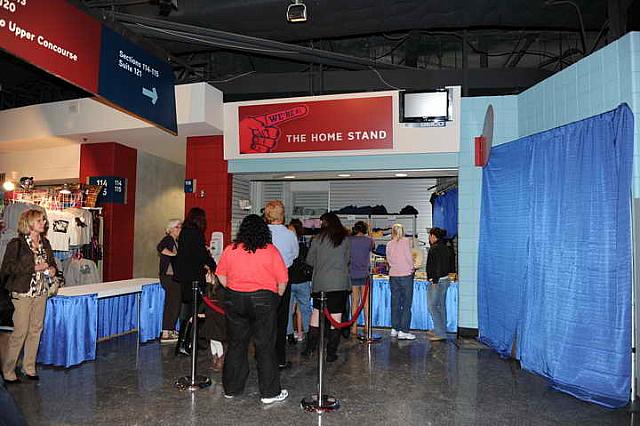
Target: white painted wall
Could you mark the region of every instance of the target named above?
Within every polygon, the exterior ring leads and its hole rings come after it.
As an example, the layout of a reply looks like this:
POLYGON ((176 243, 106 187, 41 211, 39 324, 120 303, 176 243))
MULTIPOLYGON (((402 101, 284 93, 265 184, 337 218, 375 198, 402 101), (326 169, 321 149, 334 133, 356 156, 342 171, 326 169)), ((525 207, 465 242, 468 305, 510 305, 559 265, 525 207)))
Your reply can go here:
POLYGON ((224 103, 225 156, 227 160, 268 158, 309 157, 316 157, 320 155, 328 157, 381 154, 443 153, 458 152, 460 135, 460 103, 461 91, 459 86, 449 88, 453 90, 452 121, 448 122, 446 127, 436 128, 421 127, 423 128, 408 127, 399 122, 399 96, 397 91, 391 91, 304 97, 229 103, 224 103), (384 96, 393 96, 393 115, 394 149, 338 151, 273 153, 244 155, 239 155, 238 106, 285 103, 373 97, 381 97, 384 96))
POLYGON ((90 98, 43 104, 8 110, 0 111, 0 153, 12 152, 25 149, 38 149, 64 145, 84 143, 116 142, 181 164, 185 164, 186 136, 221 135, 223 130, 223 119, 222 92, 205 83, 197 83, 186 85, 176 86, 176 107, 179 136, 174 136, 149 124, 90 98))
POLYGON ((20 177, 25 176, 33 176, 37 184, 46 181, 67 181, 79 178, 80 156, 80 145, 74 144, 54 148, 23 151, 4 153, 0 153, 0 173, 6 173, 8 177, 12 172, 16 172, 20 177))

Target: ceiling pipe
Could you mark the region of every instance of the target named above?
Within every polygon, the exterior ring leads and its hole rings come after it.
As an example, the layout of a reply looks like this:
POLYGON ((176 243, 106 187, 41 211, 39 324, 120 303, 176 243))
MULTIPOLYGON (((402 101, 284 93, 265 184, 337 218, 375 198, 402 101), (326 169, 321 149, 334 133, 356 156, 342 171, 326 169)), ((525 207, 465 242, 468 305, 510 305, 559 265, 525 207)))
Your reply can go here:
POLYGON ((111 19, 127 25, 127 27, 146 36, 218 47, 230 50, 235 50, 268 56, 282 58, 303 63, 313 63, 351 70, 360 70, 373 68, 382 69, 413 69, 408 67, 392 64, 321 50, 259 38, 164 20, 116 12, 104 12, 105 19, 111 19))

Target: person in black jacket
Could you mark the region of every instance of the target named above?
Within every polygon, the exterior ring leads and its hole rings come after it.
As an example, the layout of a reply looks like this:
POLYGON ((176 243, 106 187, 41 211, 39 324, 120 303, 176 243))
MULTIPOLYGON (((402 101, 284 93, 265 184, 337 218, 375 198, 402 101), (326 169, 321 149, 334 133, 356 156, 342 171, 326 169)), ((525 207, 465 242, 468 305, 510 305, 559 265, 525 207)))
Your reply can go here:
POLYGON ((430 230, 429 235, 430 249, 428 253, 426 270, 428 279, 431 283, 428 290, 428 307, 434 323, 433 335, 428 338, 432 341, 437 341, 446 340, 446 296, 449 283, 448 273, 455 272, 451 268, 452 263, 451 252, 444 239, 447 232, 443 229, 435 227, 430 230))
POLYGON ((192 281, 198 281, 202 287, 206 285, 206 275, 207 271, 215 272, 216 264, 207 249, 204 236, 204 232, 207 226, 205 211, 195 206, 188 212, 178 239, 178 250, 174 262, 174 279, 180 283, 182 304, 180 315, 180 329, 175 354, 190 355, 188 348, 186 344, 189 339, 189 318, 193 308, 192 281))
POLYGON ((6 383, 17 383, 22 381, 16 374, 16 366, 22 352, 22 368, 26 378, 30 380, 39 380, 36 368, 36 360, 45 316, 46 304, 50 282, 57 272, 51 246, 45 236, 46 218, 43 212, 37 209, 28 209, 21 214, 18 224, 19 236, 9 241, 0 269, 6 288, 10 293, 15 310, 12 319, 15 327, 4 350, 2 364, 2 374, 6 383))

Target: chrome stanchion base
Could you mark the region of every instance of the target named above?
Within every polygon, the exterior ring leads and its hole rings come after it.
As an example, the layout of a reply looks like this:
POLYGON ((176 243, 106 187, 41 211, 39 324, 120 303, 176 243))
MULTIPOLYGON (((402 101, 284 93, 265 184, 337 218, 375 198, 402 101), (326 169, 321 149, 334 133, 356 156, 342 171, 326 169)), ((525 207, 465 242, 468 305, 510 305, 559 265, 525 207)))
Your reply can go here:
POLYGON ((308 412, 315 412, 319 413, 337 411, 340 407, 340 401, 336 398, 330 395, 322 395, 322 403, 320 404, 318 399, 318 395, 315 394, 305 398, 301 401, 301 408, 308 412))
POLYGON ((188 390, 193 391, 211 386, 212 383, 210 378, 202 375, 197 375, 192 384, 192 380, 191 376, 184 376, 178 379, 174 386, 180 390, 188 390))
POLYGON ((378 343, 382 340, 382 336, 377 334, 373 334, 370 338, 365 335, 358 335, 358 340, 362 343, 378 343))

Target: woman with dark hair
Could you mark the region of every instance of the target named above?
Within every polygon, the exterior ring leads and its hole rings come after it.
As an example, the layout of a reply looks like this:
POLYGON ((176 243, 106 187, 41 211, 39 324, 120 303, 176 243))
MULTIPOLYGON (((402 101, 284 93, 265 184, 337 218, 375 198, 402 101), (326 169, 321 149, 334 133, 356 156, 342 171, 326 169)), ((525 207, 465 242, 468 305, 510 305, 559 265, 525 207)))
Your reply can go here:
POLYGON ((300 322, 299 331, 296 331, 295 340, 302 341, 304 334, 308 332, 311 312, 311 278, 312 268, 306 262, 306 257, 308 248, 303 239, 303 235, 304 231, 302 223, 299 219, 292 219, 289 225, 289 229, 295 232, 298 239, 299 249, 299 254, 294 261, 290 268, 289 279, 291 294, 289 309, 287 334, 291 337, 294 333, 294 323, 293 319, 296 305, 297 304, 300 322))
POLYGON ((428 290, 428 307, 434 323, 434 329, 433 336, 427 337, 432 341, 437 341, 446 340, 446 295, 449 284, 449 280, 448 273, 455 272, 452 268, 452 262, 450 249, 448 248, 444 239, 447 230, 435 227, 429 231, 429 238, 430 248, 428 253, 426 270, 428 280, 431 282, 428 290))
MULTIPOLYGON (((320 310, 320 293, 324 291, 326 299, 325 305, 334 319, 340 323, 351 286, 349 275, 351 244, 347 231, 336 214, 332 213, 326 213, 321 216, 321 231, 312 241, 307 258, 307 263, 313 267, 312 283, 313 311, 311 317, 309 333, 306 347, 303 354, 308 355, 314 351, 318 344, 320 318, 323 314, 320 310)), ((328 335, 327 354, 326 359, 328 363, 337 360, 337 351, 340 339, 340 331, 331 326, 328 335)))
MULTIPOLYGON (((370 270, 371 253, 374 248, 374 241, 368 235, 368 225, 362 221, 357 221, 352 228, 351 245, 351 249, 350 276, 352 289, 351 304, 351 316, 355 315, 356 310, 361 302, 361 298, 364 294, 363 287, 368 283, 370 270)), ((368 327, 368 303, 365 304, 365 335, 368 327)), ((357 321, 352 327, 351 333, 357 335, 357 321)))
POLYGON ((287 268, 279 252, 272 243, 271 233, 267 225, 260 216, 253 214, 244 218, 239 228, 235 242, 225 249, 219 263, 216 273, 220 282, 227 290, 225 305, 228 347, 223 368, 223 384, 226 399, 243 393, 249 372, 248 351, 249 340, 253 339, 256 348, 259 388, 262 403, 269 404, 285 400, 288 395, 287 389, 281 389, 276 350, 276 337, 277 309, 288 282, 287 268))
POLYGON ((205 210, 194 206, 188 213, 181 230, 177 244, 178 248, 174 263, 174 279, 180 283, 182 302, 180 316, 180 328, 177 345, 175 350, 176 354, 190 355, 188 344, 191 325, 189 321, 192 310, 193 297, 192 292, 192 281, 198 281, 201 286, 205 286, 207 270, 214 272, 216 268, 216 263, 207 250, 204 235, 207 224, 205 210))

